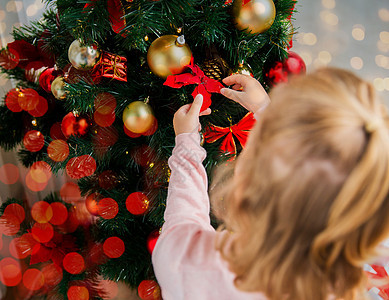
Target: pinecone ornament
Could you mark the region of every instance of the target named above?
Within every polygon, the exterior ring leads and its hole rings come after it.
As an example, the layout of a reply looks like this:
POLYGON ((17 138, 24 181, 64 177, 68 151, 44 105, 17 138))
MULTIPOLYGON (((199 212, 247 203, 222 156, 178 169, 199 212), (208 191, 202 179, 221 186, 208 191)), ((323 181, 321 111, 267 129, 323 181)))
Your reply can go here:
POLYGON ((202 65, 202 69, 205 75, 210 78, 213 79, 220 81, 224 78, 228 76, 230 69, 227 63, 223 58, 219 57, 210 59, 204 61, 202 65))

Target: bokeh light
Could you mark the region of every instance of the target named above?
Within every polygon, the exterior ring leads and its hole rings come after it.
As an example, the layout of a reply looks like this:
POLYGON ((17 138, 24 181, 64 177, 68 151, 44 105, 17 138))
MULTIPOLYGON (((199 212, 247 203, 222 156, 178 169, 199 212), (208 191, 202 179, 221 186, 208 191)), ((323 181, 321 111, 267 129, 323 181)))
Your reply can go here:
POLYGON ((35 130, 29 130, 25 135, 23 141, 23 143, 26 149, 31 152, 37 152, 41 150, 43 148, 44 144, 44 138, 43 134, 40 133, 42 132, 35 130))
POLYGON ((359 70, 363 68, 363 62, 362 58, 355 56, 350 59, 350 63, 351 67, 357 70, 359 70))
POLYGON ((355 26, 354 24, 352 31, 352 35, 355 40, 360 41, 364 40, 365 36, 365 29, 363 25, 357 24, 355 26))
POLYGON ((51 206, 48 202, 44 201, 39 201, 35 203, 34 203, 31 209, 31 215, 34 220, 39 223, 48 223, 51 219, 53 216, 53 211, 51 206))
POLYGON ((45 285, 50 286, 48 287, 53 287, 59 284, 61 281, 63 277, 63 272, 61 268, 57 265, 53 263, 48 265, 44 266, 41 271, 44 277, 45 285))
POLYGON ((89 300, 89 292, 87 288, 83 286, 70 286, 67 292, 68 300, 89 300))
POLYGON ((19 180, 19 176, 20 176, 18 167, 16 165, 9 163, 5 164, 0 167, 0 181, 6 184, 10 185, 15 183, 19 180))
POLYGON ((334 26, 336 26, 338 24, 339 20, 338 16, 332 12, 325 10, 320 13, 320 16, 323 21, 329 25, 334 26))
POLYGON ((12 258, 6 257, 8 258, 3 258, 0 262, 0 280, 4 285, 9 286, 15 286, 19 284, 22 279, 22 275, 21 268, 19 264, 19 262, 12 258))
POLYGON ((380 8, 382 9, 379 9, 378 14, 380 19, 385 22, 389 22, 389 9, 384 8, 380 8))
POLYGON ((125 249, 125 245, 123 241, 123 240, 118 237, 110 237, 106 239, 103 245, 103 250, 106 255, 111 258, 117 258, 121 256, 124 253, 125 249))
POLYGON ((34 239, 40 243, 46 243, 50 241, 53 238, 54 234, 54 230, 51 224, 47 223, 35 223, 32 227, 31 232, 34 239))
POLYGON ((149 200, 147 196, 143 193, 141 192, 134 192, 127 197, 126 202, 126 207, 129 212, 134 215, 141 215, 145 213, 148 209, 149 205, 149 200))
POLYGON ((23 285, 28 289, 32 291, 35 291, 40 289, 44 284, 44 277, 41 271, 37 269, 33 268, 26 270, 23 275, 23 285))
POLYGON ((328 9, 334 9, 336 7, 336 3, 335 0, 322 0, 322 3, 323 7, 327 8, 328 9))
POLYGON ((52 213, 53 213, 52 217, 49 221, 51 224, 56 225, 60 225, 64 223, 67 220, 68 216, 68 211, 65 205, 59 202, 53 202, 55 203, 51 203, 50 206, 52 209, 52 213))
POLYGON ((63 184, 60 190, 60 195, 62 200, 68 203, 71 203, 75 202, 80 201, 81 197, 81 192, 77 184, 73 182, 70 181, 63 184))
POLYGON ((63 260, 63 266, 66 271, 71 274, 79 274, 83 272, 85 267, 85 263, 83 258, 79 253, 75 252, 71 252, 67 254, 66 254, 63 260))

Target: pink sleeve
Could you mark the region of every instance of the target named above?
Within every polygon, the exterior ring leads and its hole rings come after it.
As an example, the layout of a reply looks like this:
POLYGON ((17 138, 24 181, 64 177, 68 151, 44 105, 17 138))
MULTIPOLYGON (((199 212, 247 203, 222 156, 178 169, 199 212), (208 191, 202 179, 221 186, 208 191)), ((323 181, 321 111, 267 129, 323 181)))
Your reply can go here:
POLYGON ((183 299, 187 300, 210 299, 265 299, 263 295, 241 292, 236 289, 233 282, 235 275, 229 271, 227 264, 221 257, 220 253, 215 249, 215 241, 218 235, 226 233, 216 232, 210 224, 209 212, 210 207, 207 189, 207 176, 202 162, 206 156, 206 152, 200 145, 200 137, 198 133, 185 134, 176 136, 176 144, 169 162, 171 171, 165 215, 165 222, 153 252, 152 257, 153 266, 156 277, 161 288, 162 298, 166 300, 183 299))

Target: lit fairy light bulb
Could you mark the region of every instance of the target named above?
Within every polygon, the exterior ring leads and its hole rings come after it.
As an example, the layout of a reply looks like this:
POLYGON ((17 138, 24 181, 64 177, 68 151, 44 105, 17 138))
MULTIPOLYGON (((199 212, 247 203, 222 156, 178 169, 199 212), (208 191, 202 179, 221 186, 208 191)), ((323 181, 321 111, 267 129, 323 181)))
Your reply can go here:
POLYGON ((359 70, 363 68, 363 62, 362 58, 355 56, 350 59, 350 63, 351 67, 357 70, 359 70))
POLYGON ((355 40, 360 41, 364 40, 365 36, 365 29, 363 25, 357 24, 353 26, 352 32, 352 36, 355 40))

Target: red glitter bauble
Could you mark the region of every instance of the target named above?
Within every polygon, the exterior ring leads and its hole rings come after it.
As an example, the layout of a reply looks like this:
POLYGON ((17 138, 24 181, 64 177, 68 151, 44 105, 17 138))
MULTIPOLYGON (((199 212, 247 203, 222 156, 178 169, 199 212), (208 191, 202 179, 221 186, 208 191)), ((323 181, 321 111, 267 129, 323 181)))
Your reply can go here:
POLYGON ((19 90, 15 89, 11 89, 7 94, 5 99, 5 103, 8 109, 13 112, 20 112, 23 110, 19 104, 18 99, 19 90))
POLYGON ((160 300, 162 299, 161 295, 161 291, 159 286, 157 282, 153 280, 144 280, 139 284, 138 289, 138 293, 139 297, 143 300, 160 300))
POLYGON ((77 117, 71 112, 69 112, 63 119, 61 125, 61 129, 66 138, 72 135, 78 136, 82 136, 86 134, 89 130, 90 122, 87 117, 77 117))
POLYGON ((39 102, 39 95, 34 89, 28 88, 26 89, 20 89, 17 95, 19 104, 22 109, 28 111, 35 109, 39 102))
POLYGON ((125 249, 125 245, 121 238, 115 237, 108 237, 110 238, 106 239, 103 245, 103 248, 104 252, 108 257, 113 258, 117 258, 121 256, 124 253, 125 249))
POLYGON ((84 286, 72 286, 68 288, 67 294, 68 300, 89 300, 90 298, 88 289, 84 286))
POLYGON ((102 218, 107 219, 111 219, 115 218, 118 213, 119 209, 118 204, 114 199, 110 198, 103 198, 105 199, 101 199, 98 203, 98 213, 102 218))
POLYGON ((79 274, 83 272, 85 268, 85 263, 83 258, 79 253, 73 252, 69 252, 71 253, 66 254, 63 260, 63 266, 65 270, 69 273, 74 274, 79 274))
POLYGON ((97 193, 93 193, 93 194, 88 195, 85 200, 85 204, 86 208, 92 215, 97 216, 99 215, 98 210, 98 202, 101 198, 102 200, 102 196, 97 193))
POLYGON ((26 149, 31 152, 37 152, 41 150, 43 148, 44 144, 44 137, 42 133, 41 135, 41 132, 35 130, 31 130, 26 133, 23 139, 23 143, 26 149))
POLYGON ((126 207, 129 212, 134 215, 141 215, 145 213, 148 209, 149 205, 149 200, 147 196, 144 193, 140 192, 136 192, 129 195, 126 200, 126 207))
POLYGON ((147 239, 147 248, 150 254, 152 254, 153 251, 160 234, 160 231, 158 230, 153 230, 149 235, 147 239))
POLYGON ((77 157, 73 157, 73 158, 69 160, 66 166, 66 171, 69 176, 74 179, 79 179, 85 177, 91 176, 96 170, 97 165, 95 159, 89 155, 84 155, 77 157))
POLYGON ((55 78, 56 79, 59 75, 62 75, 62 72, 55 70, 55 68, 48 68, 42 72, 39 77, 39 83, 42 88, 48 93, 51 93, 51 84, 55 78))
POLYGON ((0 262, 0 280, 4 285, 9 286, 15 286, 19 284, 22 279, 22 275, 21 268, 19 262, 12 258, 7 257, 7 258, 2 259, 0 262))
POLYGON ((41 271, 37 269, 33 268, 32 269, 28 269, 24 272, 23 277, 23 283, 26 288, 32 291, 34 291, 38 290, 43 286, 44 282, 44 277, 41 271))
POLYGON ((60 162, 65 160, 69 155, 69 147, 66 141, 59 139, 58 139, 51 141, 47 149, 48 156, 54 161, 56 162, 60 162))
POLYGON ((282 82, 288 82, 289 76, 293 75, 304 74, 306 73, 306 66, 302 58, 294 52, 290 51, 288 57, 285 61, 281 62, 276 62, 272 67, 266 74, 267 82, 272 86, 282 82))
POLYGON ((60 225, 64 223, 67 220, 68 216, 68 211, 65 205, 59 202, 55 202, 50 204, 50 205, 51 206, 53 215, 49 222, 54 225, 60 225))

